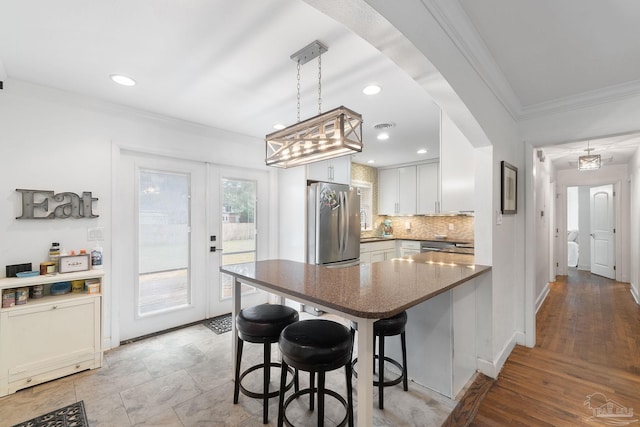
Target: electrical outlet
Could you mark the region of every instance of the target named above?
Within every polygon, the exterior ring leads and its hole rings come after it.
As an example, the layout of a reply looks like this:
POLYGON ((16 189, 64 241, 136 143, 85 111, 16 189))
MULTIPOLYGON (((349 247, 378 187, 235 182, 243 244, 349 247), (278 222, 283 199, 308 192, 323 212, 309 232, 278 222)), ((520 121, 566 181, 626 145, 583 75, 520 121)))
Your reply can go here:
POLYGON ((87 240, 90 241, 103 241, 104 239, 104 228, 102 227, 97 227, 95 228, 91 228, 87 229, 87 240))
POLYGON ((454 225, 453 223, 449 223, 448 226, 448 230, 450 231, 454 231, 454 225))

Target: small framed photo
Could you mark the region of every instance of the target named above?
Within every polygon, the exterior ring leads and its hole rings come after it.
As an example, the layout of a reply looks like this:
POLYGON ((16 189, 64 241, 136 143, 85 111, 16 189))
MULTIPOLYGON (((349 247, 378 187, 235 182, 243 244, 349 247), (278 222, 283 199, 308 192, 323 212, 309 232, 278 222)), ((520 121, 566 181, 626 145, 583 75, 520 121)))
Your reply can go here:
POLYGON ((517 177, 518 171, 516 167, 502 160, 501 165, 501 208, 502 214, 517 214, 517 177))
POLYGON ((90 254, 81 254, 83 255, 59 256, 59 273, 65 273, 82 271, 86 271, 90 269, 90 254))

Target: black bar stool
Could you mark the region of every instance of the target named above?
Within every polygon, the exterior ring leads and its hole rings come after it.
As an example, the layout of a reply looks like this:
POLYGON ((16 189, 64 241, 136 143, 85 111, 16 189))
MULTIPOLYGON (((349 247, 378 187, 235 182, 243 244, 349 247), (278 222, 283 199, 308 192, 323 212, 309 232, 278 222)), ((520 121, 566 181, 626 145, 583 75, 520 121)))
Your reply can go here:
POLYGON ((279 390, 269 392, 270 374, 270 367, 280 367, 285 377, 287 371, 293 375, 293 379, 286 385, 285 390, 289 390, 295 381, 296 390, 298 389, 297 374, 291 368, 283 367, 281 363, 271 362, 271 344, 278 341, 281 331, 287 326, 299 320, 299 314, 294 308, 277 304, 262 304, 241 310, 236 319, 236 325, 238 333, 235 377, 234 404, 238 404, 239 391, 249 397, 263 399, 263 423, 268 424, 268 399, 279 395, 279 390), (240 373, 243 345, 244 341, 252 343, 262 343, 264 347, 264 354, 263 363, 252 366, 240 373), (248 390, 242 385, 243 378, 248 374, 259 369, 264 369, 263 382, 263 391, 260 393, 248 390))
POLYGON ((337 426, 353 425, 352 372, 351 360, 353 347, 353 338, 348 328, 336 322, 319 319, 301 321, 288 326, 282 331, 279 342, 283 367, 281 376, 279 405, 278 426, 292 426, 286 415, 286 408, 295 399, 305 394, 310 394, 310 409, 314 410, 314 394, 317 390, 318 409, 317 416, 317 426, 324 426, 325 394, 333 397, 345 407, 346 415, 337 426), (286 370, 288 366, 310 373, 310 387, 302 390, 297 390, 285 400, 286 384, 286 370), (336 369, 345 366, 345 375, 347 390, 347 401, 333 390, 325 389, 325 373, 336 369), (319 374, 317 388, 314 384, 315 373, 319 374))
MULTIPOLYGON (((403 391, 408 391, 407 363, 406 358, 406 345, 405 328, 407 321, 407 313, 404 311, 397 315, 374 322, 374 340, 373 347, 375 353, 376 341, 377 338, 379 342, 378 354, 374 356, 374 371, 375 373, 376 358, 378 362, 378 381, 374 381, 374 386, 378 386, 379 409, 384 409, 383 400, 384 387, 396 385, 403 381, 403 391), (397 361, 385 355, 385 337, 400 335, 401 340, 402 360, 402 365, 397 361), (384 361, 391 363, 402 372, 398 377, 384 382, 384 361)), ((352 334, 357 330, 357 323, 351 322, 352 334)), ((357 358, 351 363, 354 367, 357 362, 357 358)), ((357 378, 357 372, 354 368, 354 374, 357 378)))

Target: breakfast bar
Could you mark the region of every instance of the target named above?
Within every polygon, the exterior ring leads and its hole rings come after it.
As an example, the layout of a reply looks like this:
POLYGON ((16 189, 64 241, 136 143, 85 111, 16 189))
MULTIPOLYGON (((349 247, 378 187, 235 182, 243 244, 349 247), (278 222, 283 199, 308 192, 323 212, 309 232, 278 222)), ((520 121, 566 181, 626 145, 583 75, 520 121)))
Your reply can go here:
MULTIPOLYGON (((373 324, 376 320, 392 316, 437 296, 489 271, 492 267, 474 264, 473 256, 435 252, 421 254, 374 263, 362 263, 351 267, 334 268, 286 260, 268 260, 223 266, 219 270, 234 277, 233 296, 233 319, 241 309, 241 283, 248 284, 282 297, 310 305, 358 323, 359 375, 357 379, 357 426, 372 426, 373 392, 373 324)), ((235 361, 237 330, 233 327, 233 361, 235 361)))

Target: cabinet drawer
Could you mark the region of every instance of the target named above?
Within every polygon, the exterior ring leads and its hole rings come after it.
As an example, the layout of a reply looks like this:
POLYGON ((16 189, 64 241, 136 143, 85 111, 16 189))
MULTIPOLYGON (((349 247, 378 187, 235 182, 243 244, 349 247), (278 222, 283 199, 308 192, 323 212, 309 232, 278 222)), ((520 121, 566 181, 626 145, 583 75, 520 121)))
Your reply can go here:
POLYGON ((360 246, 361 253, 366 252, 381 251, 395 249, 396 245, 395 240, 390 240, 388 241, 379 241, 367 243, 362 243, 360 246))
POLYGON ((97 368, 94 358, 55 369, 42 372, 37 374, 25 376, 23 378, 15 379, 10 379, 8 392, 13 393, 18 390, 29 387, 62 377, 86 370, 97 368))
POLYGON ((400 242, 400 247, 404 249, 415 249, 419 251, 420 249, 420 241, 406 240, 404 240, 400 242))

